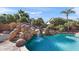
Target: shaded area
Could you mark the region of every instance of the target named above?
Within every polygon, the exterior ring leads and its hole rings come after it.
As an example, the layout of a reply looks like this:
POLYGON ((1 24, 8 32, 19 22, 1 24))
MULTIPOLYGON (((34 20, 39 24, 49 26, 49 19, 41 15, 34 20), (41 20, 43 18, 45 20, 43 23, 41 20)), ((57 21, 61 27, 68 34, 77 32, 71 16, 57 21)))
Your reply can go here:
POLYGON ((0 35, 0 42, 2 42, 6 40, 6 38, 10 35, 8 34, 4 34, 0 35))

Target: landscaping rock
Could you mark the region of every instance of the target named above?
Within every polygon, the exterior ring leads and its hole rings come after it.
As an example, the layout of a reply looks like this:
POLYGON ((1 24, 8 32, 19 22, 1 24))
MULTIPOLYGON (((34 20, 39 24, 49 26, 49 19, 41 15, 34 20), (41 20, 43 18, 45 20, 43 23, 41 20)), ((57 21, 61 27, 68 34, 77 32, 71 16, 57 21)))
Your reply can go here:
POLYGON ((32 38, 32 34, 29 33, 25 35, 25 40, 30 40, 32 38))
POLYGON ((17 35, 19 31, 17 30, 19 29, 14 29, 9 35, 8 39, 11 41, 15 41, 15 39, 14 39, 17 35))
POLYGON ((27 33, 23 33, 19 35, 19 37, 25 40, 27 40, 31 39, 32 35, 33 34, 27 33))
POLYGON ((22 39, 18 39, 16 42, 16 46, 19 47, 23 46, 25 44, 26 40, 22 39))

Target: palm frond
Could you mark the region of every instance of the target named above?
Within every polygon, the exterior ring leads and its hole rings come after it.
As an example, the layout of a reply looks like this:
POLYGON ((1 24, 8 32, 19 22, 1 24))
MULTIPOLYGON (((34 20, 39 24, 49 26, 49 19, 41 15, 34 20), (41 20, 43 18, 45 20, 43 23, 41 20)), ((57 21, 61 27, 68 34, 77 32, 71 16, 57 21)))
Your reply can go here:
POLYGON ((61 13, 68 13, 66 11, 62 11, 61 13))
POLYGON ((75 13, 76 12, 72 10, 71 13, 75 13))

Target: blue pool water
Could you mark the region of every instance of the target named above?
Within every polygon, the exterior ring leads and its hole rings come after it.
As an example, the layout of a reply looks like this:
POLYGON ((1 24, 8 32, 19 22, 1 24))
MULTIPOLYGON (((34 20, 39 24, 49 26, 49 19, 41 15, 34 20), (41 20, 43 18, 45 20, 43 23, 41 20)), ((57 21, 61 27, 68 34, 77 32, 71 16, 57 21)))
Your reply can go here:
POLYGON ((31 51, 79 51, 79 38, 77 37, 73 34, 55 34, 57 35, 45 36, 34 36, 30 41, 26 42, 25 47, 26 45, 26 49, 27 48, 31 51))

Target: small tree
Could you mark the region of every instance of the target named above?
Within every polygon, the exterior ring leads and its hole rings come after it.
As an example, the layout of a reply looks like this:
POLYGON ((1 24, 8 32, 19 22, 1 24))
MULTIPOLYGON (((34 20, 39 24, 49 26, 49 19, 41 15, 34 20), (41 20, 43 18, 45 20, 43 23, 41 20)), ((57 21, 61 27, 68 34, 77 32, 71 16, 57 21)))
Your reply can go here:
POLYGON ((22 21, 22 22, 26 21, 24 22, 30 22, 28 13, 27 13, 24 11, 20 9, 19 11, 18 9, 18 13, 15 15, 18 16, 18 20, 22 21))
POLYGON ((2 15, 0 15, 0 23, 6 23, 6 18, 2 15))
POLYGON ((22 18, 21 16, 20 22, 27 22, 28 24, 28 18, 27 18, 23 16, 22 18))
POLYGON ((65 19, 61 18, 51 18, 49 21, 50 23, 56 25, 56 26, 59 25, 64 25, 65 22, 67 22, 65 19))
POLYGON ((58 25, 56 28, 60 31, 62 32, 65 31, 65 26, 63 25, 58 25))
POLYGON ((44 26, 45 26, 45 24, 42 18, 40 18, 32 20, 31 24, 34 26, 36 26, 40 28, 44 26))

